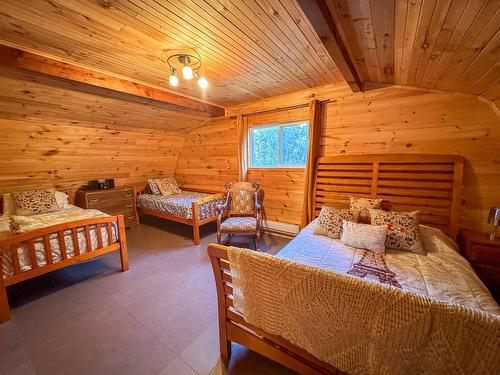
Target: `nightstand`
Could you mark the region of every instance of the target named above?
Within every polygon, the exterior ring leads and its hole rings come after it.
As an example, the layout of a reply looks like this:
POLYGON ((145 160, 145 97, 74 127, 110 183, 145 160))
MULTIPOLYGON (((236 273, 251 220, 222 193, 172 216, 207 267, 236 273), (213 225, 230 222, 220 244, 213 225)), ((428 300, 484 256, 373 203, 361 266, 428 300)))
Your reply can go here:
POLYGON ((489 234, 478 232, 479 231, 466 230, 463 234, 463 249, 465 258, 469 261, 480 278, 488 288, 498 302, 500 300, 500 237, 493 240, 489 240, 489 234))
POLYGON ((138 223, 135 204, 134 188, 129 186, 128 186, 100 190, 77 190, 75 197, 75 205, 87 209, 96 209, 101 211, 110 215, 116 215, 120 214, 124 216, 125 225, 127 228, 136 226, 138 223))

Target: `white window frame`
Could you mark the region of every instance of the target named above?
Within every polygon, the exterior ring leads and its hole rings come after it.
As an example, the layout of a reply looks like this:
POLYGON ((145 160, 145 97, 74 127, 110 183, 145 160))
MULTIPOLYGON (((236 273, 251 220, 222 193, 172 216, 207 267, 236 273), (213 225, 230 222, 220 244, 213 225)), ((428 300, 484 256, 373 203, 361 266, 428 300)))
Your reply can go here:
MULTIPOLYGON (((295 126, 305 124, 309 127, 310 125, 308 120, 301 121, 296 121, 284 123, 276 123, 257 125, 252 125, 248 127, 248 162, 249 164, 248 169, 305 169, 307 162, 307 156, 306 161, 302 166, 293 165, 279 164, 275 166, 252 166, 253 144, 252 129, 259 128, 265 128, 278 127, 278 153, 280 161, 282 160, 282 144, 281 139, 282 135, 281 129, 285 127, 295 126)), ((310 142, 309 138, 307 142, 310 142)))

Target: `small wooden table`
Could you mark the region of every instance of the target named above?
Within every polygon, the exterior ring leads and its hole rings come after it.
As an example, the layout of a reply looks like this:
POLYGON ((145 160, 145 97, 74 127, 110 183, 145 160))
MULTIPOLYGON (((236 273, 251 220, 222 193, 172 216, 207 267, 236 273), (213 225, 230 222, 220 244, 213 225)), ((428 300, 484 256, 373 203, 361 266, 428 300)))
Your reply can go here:
POLYGON ((136 226, 138 223, 135 198, 134 189, 132 186, 124 186, 110 189, 96 190, 77 190, 75 197, 75 205, 87 209, 96 209, 101 211, 110 215, 124 215, 125 226, 128 228, 136 226))
POLYGON ((470 263, 480 278, 488 288, 498 302, 500 300, 500 237, 493 240, 489 240, 489 234, 471 230, 466 230, 463 234, 464 256, 470 263))

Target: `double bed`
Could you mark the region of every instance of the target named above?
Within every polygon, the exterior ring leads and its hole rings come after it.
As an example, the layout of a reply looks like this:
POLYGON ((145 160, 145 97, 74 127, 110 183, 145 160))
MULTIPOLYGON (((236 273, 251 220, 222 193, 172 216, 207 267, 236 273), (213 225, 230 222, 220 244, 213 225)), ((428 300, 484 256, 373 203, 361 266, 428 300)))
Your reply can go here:
POLYGON ((456 242, 460 212, 463 165, 462 157, 442 155, 360 155, 324 157, 317 160, 310 206, 312 221, 274 257, 211 244, 208 249, 214 272, 218 294, 220 347, 222 359, 228 361, 231 353, 231 341, 237 342, 302 374, 324 374, 363 370, 367 373, 397 373, 396 367, 408 365, 414 372, 463 370, 464 363, 485 372, 494 361, 498 367, 498 341, 500 330, 500 307, 460 253, 456 242), (370 198, 382 198, 384 208, 394 210, 421 211, 420 232, 426 254, 387 249, 384 256, 344 245, 340 240, 312 233, 322 205, 349 208, 349 196, 354 195, 370 198), (454 364, 447 362, 449 352, 459 357, 454 364), (337 332, 333 340, 322 332, 337 332), (450 333, 457 339, 446 339, 450 333), (441 346, 444 340, 448 343, 446 348, 441 346), (443 361, 435 354, 441 352, 443 361))
POLYGON ((139 192, 136 199, 137 205, 137 210, 140 216, 146 214, 178 222, 192 226, 193 230, 193 242, 196 246, 200 244, 200 236, 199 227, 204 224, 217 220, 216 206, 224 202, 225 197, 225 193, 216 193, 198 190, 194 191, 184 188, 180 192, 166 196, 154 194, 147 188, 139 192))
POLYGON ((94 209, 83 209, 70 204, 59 211, 26 216, 4 215, 0 217, 0 323, 10 320, 10 310, 6 291, 6 287, 34 277, 115 251, 120 251, 122 271, 128 270, 128 260, 124 220, 123 215, 111 216, 94 209))

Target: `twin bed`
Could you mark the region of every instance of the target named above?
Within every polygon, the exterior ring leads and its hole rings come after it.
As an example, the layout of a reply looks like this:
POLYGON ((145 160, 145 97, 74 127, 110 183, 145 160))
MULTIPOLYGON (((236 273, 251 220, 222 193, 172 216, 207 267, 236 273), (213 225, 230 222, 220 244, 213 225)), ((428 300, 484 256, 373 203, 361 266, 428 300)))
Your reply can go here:
MULTIPOLYGON (((123 215, 111 216, 94 209, 84 209, 66 203, 60 211, 24 216, 7 214, 0 216, 0 323, 10 320, 10 309, 6 291, 6 287, 58 269, 95 258, 114 251, 120 251, 122 271, 128 271, 128 259, 124 220, 123 215)), ((185 190, 180 193, 169 196, 154 195, 146 191, 140 192, 137 198, 138 213, 152 215, 176 221, 193 226, 193 238, 195 245, 200 243, 199 228, 203 224, 217 220, 216 205, 222 202, 225 194, 210 194, 185 190)), ((0 200, 0 207, 4 202, 0 200)))
POLYGON ((10 310, 6 291, 6 287, 58 269, 95 258, 114 251, 120 252, 122 271, 128 271, 128 259, 124 219, 122 215, 110 216, 97 210, 89 209, 83 209, 69 204, 59 211, 27 216, 11 216, 5 215, 0 217, 0 323, 10 320, 10 310), (16 232, 11 231, 12 226, 16 227, 16 232))
POLYGON ((168 196, 153 194, 147 186, 144 190, 138 192, 137 199, 137 210, 140 216, 146 214, 185 224, 192 226, 193 234, 193 242, 196 246, 200 244, 200 234, 199 230, 200 226, 217 220, 217 214, 216 209, 217 205, 223 203, 225 197, 225 193, 217 193, 209 192, 198 189, 195 192, 184 187, 180 193, 172 194, 168 196))
POLYGON ((413 372, 418 373, 488 372, 500 366, 500 308, 464 258, 459 253, 456 242, 461 201, 463 159, 457 156, 435 155, 362 155, 319 158, 316 165, 314 193, 311 199, 311 217, 316 218, 325 204, 348 209, 350 195, 383 199, 383 208, 404 211, 420 211, 420 232, 426 254, 387 249, 383 257, 375 256, 373 252, 346 246, 340 240, 313 234, 315 219, 274 257, 213 244, 208 249, 214 272, 218 296, 220 345, 222 358, 227 362, 231 354, 231 341, 237 342, 302 374, 318 374, 350 372, 379 373, 413 372))

